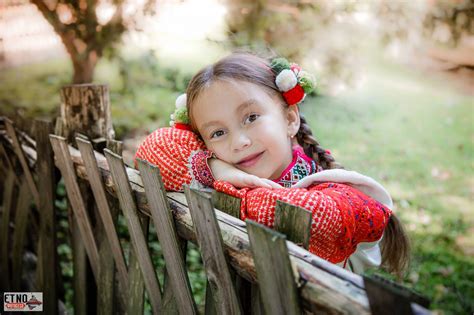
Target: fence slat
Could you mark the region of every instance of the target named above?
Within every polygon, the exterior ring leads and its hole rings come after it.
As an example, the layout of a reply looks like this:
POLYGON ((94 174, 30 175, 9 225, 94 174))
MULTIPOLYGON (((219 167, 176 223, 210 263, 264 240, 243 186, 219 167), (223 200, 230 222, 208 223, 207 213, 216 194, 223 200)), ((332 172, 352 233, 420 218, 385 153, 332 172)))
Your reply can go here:
POLYGON ((161 309, 161 295, 160 286, 156 276, 144 234, 140 224, 135 203, 129 181, 122 158, 106 148, 104 152, 110 168, 114 184, 118 194, 120 204, 128 225, 132 244, 137 258, 140 263, 140 267, 143 275, 144 281, 150 300, 152 307, 154 313, 160 313, 161 309))
POLYGON ((92 145, 89 141, 84 140, 77 137, 76 140, 84 162, 89 180, 98 209, 98 211, 104 227, 106 235, 116 263, 120 281, 123 289, 128 291, 128 274, 124 256, 123 253, 115 226, 114 220, 112 217, 112 213, 110 208, 102 179, 96 161, 92 145))
POLYGON ((191 214, 195 227, 198 242, 209 282, 215 303, 217 314, 240 314, 242 313, 226 259, 224 252, 222 238, 210 196, 200 194, 197 190, 192 190, 187 186, 185 186, 185 192, 191 214))
POLYGON ((15 183, 15 175, 14 170, 10 169, 6 178, 5 184, 5 188, 3 196, 3 212, 1 217, 2 221, 0 228, 0 277, 2 280, 0 284, 2 291, 6 291, 10 289, 10 279, 11 271, 10 273, 9 250, 9 240, 9 229, 10 217, 12 213, 16 203, 17 199, 17 191, 15 183))
POLYGON ((205 305, 205 310, 204 314, 207 315, 216 315, 218 314, 216 308, 215 302, 212 291, 211 286, 208 279, 207 283, 206 281, 206 286, 205 305))
POLYGON ((56 272, 51 272, 51 268, 58 269, 58 258, 56 248, 57 244, 54 202, 55 198, 55 183, 54 158, 49 136, 53 128, 51 122, 39 120, 35 120, 37 160, 37 172, 38 176, 41 180, 41 185, 38 186, 39 194, 39 209, 41 209, 39 249, 38 258, 40 262, 38 266, 39 280, 43 294, 43 309, 45 313, 54 315, 58 313, 58 280, 56 272), (45 281, 46 275, 48 281, 45 281))
POLYGON ((177 303, 178 308, 181 314, 197 314, 197 309, 192 294, 191 289, 186 271, 179 244, 170 207, 166 195, 165 190, 160 173, 158 168, 144 161, 138 160, 138 166, 143 182, 147 199, 150 205, 150 210, 166 264, 166 268, 172 290, 177 303))
MULTIPOLYGON (((2 143, 0 141, 0 155, 2 155, 4 160, 7 162, 3 165, 2 165, 6 172, 7 172, 10 170, 14 170, 14 168, 11 160, 9 155, 7 153, 2 143)), ((17 178, 15 176, 15 181, 18 185, 19 183, 19 182, 17 178)))
MULTIPOLYGON (((179 312, 179 310, 174 294, 171 284, 170 277, 166 267, 166 265, 163 271, 164 272, 163 291, 163 312, 166 314, 175 314, 179 312)), ((177 239, 181 255, 181 259, 184 265, 186 264, 187 242, 186 240, 181 239, 177 239)))
POLYGON ((413 313, 409 297, 410 297, 410 292, 388 286, 382 280, 375 277, 364 276, 364 283, 372 314, 378 314, 397 315, 401 314, 412 315, 413 313))
POLYGON ((250 243, 253 256, 263 304, 264 308, 266 314, 301 314, 296 285, 287 249, 285 236, 260 224, 250 220, 246 220, 250 243))
MULTIPOLYGON (((141 270, 139 261, 137 255, 130 244, 129 263, 129 302, 127 305, 127 314, 132 315, 139 314, 143 314, 144 306, 144 293, 145 289, 143 275, 141 270)), ((141 227, 142 227, 144 234, 146 240, 149 232, 149 217, 144 216, 139 218, 141 227)))
POLYGON ((286 235, 287 239, 307 249, 309 245, 310 236, 311 230, 312 216, 311 212, 302 208, 278 200, 276 204, 274 226, 274 230, 286 235))
POLYGON ((19 160, 21 165, 32 196, 34 201, 37 206, 39 205, 39 193, 35 183, 34 182, 31 171, 26 160, 15 130, 12 122, 8 119, 6 119, 5 122, 7 133, 10 137, 12 141, 13 148, 19 160))
MULTIPOLYGON (((98 295, 96 309, 98 315, 105 315, 114 314, 116 302, 114 293, 115 279, 115 274, 116 266, 109 242, 105 232, 105 228, 103 222, 96 222, 96 238, 98 243, 99 253, 99 257, 100 271, 99 280, 97 284, 97 289, 98 295)), ((126 290, 117 292, 125 296, 126 290)), ((100 212, 97 205, 95 205, 95 211, 100 212)))
POLYGON ((79 186, 72 161, 70 155, 68 146, 64 138, 50 134, 50 139, 54 153, 57 159, 57 164, 63 176, 69 201, 70 201, 74 212, 74 215, 77 220, 78 226, 83 242, 85 248, 91 264, 95 279, 99 280, 99 257, 97 245, 94 238, 92 227, 89 220, 86 208, 79 186))
POLYGON ((217 191, 213 191, 212 194, 212 200, 214 207, 234 217, 239 218, 240 218, 241 199, 217 191))
POLYGON ((27 182, 23 180, 20 186, 16 210, 15 223, 15 227, 13 237, 12 260, 12 290, 16 291, 20 291, 20 285, 23 263, 23 256, 28 216, 31 197, 27 182))
MULTIPOLYGON (((86 315, 95 310, 92 306, 92 300, 93 296, 89 290, 94 288, 91 282, 95 281, 91 276, 91 267, 81 235, 79 224, 76 214, 72 208, 72 206, 69 202, 68 207, 68 217, 70 232, 70 238, 72 251, 73 265, 73 288, 74 314, 82 315, 86 315)), ((81 190, 85 186, 81 183, 81 190)))

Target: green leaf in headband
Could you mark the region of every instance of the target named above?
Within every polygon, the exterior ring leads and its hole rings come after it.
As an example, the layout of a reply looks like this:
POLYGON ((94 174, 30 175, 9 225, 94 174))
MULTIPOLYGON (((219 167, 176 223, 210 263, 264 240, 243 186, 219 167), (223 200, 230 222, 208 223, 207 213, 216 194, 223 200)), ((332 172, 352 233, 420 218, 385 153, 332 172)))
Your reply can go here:
POLYGON ((298 81, 299 85, 303 88, 304 92, 307 94, 311 93, 314 89, 316 84, 316 81, 313 75, 305 71, 300 71, 298 74, 298 81))
POLYGON ((189 118, 187 112, 187 108, 185 107, 181 107, 183 108, 177 108, 174 113, 174 118, 177 123, 189 124, 189 118))
POLYGON ((284 58, 279 57, 281 58, 276 58, 272 60, 270 66, 275 73, 277 74, 281 72, 282 70, 286 69, 290 69, 290 63, 284 58))

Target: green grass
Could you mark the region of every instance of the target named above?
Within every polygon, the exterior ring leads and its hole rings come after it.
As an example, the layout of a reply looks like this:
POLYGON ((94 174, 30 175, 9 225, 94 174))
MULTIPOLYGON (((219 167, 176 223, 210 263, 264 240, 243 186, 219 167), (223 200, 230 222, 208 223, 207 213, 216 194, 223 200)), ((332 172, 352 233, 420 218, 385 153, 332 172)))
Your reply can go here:
POLYGON ((474 154, 474 102, 472 97, 461 95, 450 88, 448 82, 418 74, 404 68, 386 64, 379 60, 368 70, 365 85, 356 91, 348 91, 337 97, 319 97, 308 100, 302 107, 316 137, 323 147, 331 150, 336 159, 348 169, 355 170, 373 177, 387 187, 395 202, 395 210, 405 224, 413 244, 412 263, 404 283, 432 299, 432 307, 448 314, 472 313, 474 309, 474 260, 472 255, 474 243, 473 239, 474 213, 473 200, 474 182, 473 178, 474 154))
MULTIPOLYGON (((321 145, 331 150, 336 159, 347 168, 371 176, 383 184, 391 192, 395 205, 395 210, 407 227, 413 246, 411 267, 403 282, 433 300, 432 308, 447 314, 473 313, 474 309, 474 261, 473 257, 474 237, 474 209, 473 205, 474 181, 474 100, 453 90, 445 80, 416 72, 374 58, 366 70, 365 84, 359 89, 347 91, 336 97, 322 96, 308 99, 302 109, 321 145)), ((124 83, 120 75, 117 62, 102 61, 97 69, 96 81, 110 83, 113 120, 120 137, 137 128, 148 131, 166 125, 176 97, 184 84, 187 75, 182 68, 177 70, 163 68, 152 60, 151 67, 156 66, 157 72, 150 71, 150 60, 129 61, 127 65, 130 82, 129 90, 123 91, 124 83)), ((7 70, 0 73, 0 112, 10 114, 20 106, 28 117, 53 115, 60 101, 58 91, 61 85, 66 84, 71 76, 71 67, 65 60, 7 70)), ((190 278, 194 289, 199 294, 199 302, 203 299, 203 276, 198 257, 193 253, 190 278)))

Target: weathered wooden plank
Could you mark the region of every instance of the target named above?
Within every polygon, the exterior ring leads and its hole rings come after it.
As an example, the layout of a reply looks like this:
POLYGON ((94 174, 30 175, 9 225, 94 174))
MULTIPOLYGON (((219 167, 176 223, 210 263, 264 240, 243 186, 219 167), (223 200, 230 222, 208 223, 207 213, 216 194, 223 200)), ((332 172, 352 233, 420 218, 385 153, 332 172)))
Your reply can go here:
POLYGON ((253 315, 257 315, 264 314, 263 303, 262 303, 260 290, 258 284, 252 283, 251 288, 251 300, 250 305, 251 303, 251 309, 250 313, 253 315))
MULTIPOLYGON (((117 304, 115 300, 114 290, 115 278, 115 268, 116 266, 110 245, 105 232, 105 228, 102 222, 96 222, 96 238, 98 242, 99 254, 100 258, 99 262, 101 271, 99 276, 99 280, 97 284, 97 292, 99 293, 97 296, 97 307, 96 311, 98 315, 107 315, 115 313, 115 307, 117 304)), ((128 290, 122 290, 118 293, 122 293, 125 297, 128 290)), ((96 211, 99 212, 99 211, 96 204, 96 211)))
MULTIPOLYGON (((171 284, 170 277, 166 267, 166 265, 163 271, 164 272, 163 291, 163 305, 162 309, 165 314, 177 314, 179 311, 178 307, 171 284)), ((179 238, 177 239, 180 253, 182 254, 181 259, 185 266, 186 262, 187 244, 187 241, 184 240, 179 238)))
POLYGON ((61 97, 60 114, 58 126, 60 125, 63 132, 63 136, 72 142, 74 137, 75 132, 80 132, 86 135, 91 139, 103 137, 107 139, 114 139, 114 131, 112 125, 109 94, 109 89, 107 85, 89 84, 77 84, 65 86, 61 88, 61 97))
POLYGON ((402 288, 394 286, 384 282, 384 280, 374 276, 364 276, 364 282, 372 314, 381 314, 394 315, 403 314, 412 315, 413 313, 410 300, 411 292, 402 288))
POLYGON ((124 142, 113 139, 107 139, 106 142, 106 147, 113 152, 121 156, 122 155, 123 147, 123 143, 124 142))
POLYGON ((106 149, 104 152, 107 159, 115 186, 117 190, 119 201, 130 231, 131 242, 136 255, 140 263, 140 267, 143 275, 145 286, 147 290, 154 313, 160 313, 161 307, 161 292, 160 287, 152 262, 145 237, 138 218, 137 210, 130 185, 123 162, 121 157, 106 149))
POLYGON ((211 286, 208 279, 207 283, 206 281, 206 286, 205 305, 205 310, 204 314, 207 315, 217 315, 216 304, 215 305, 214 295, 213 295, 211 286))
POLYGON ((39 194, 39 208, 41 212, 40 223, 40 234, 38 259, 42 262, 38 265, 39 281, 43 295, 43 309, 45 313, 54 315, 58 313, 58 281, 56 272, 51 272, 51 268, 57 269, 59 264, 56 248, 57 244, 56 231, 56 226, 54 202, 55 198, 55 171, 54 158, 52 148, 49 139, 49 134, 52 133, 52 123, 47 121, 39 120, 35 120, 36 148, 38 156, 36 168, 38 176, 41 180, 41 185, 38 186, 39 194))
POLYGON ((217 191, 213 191, 212 196, 212 201, 215 208, 220 210, 234 217, 239 218, 240 218, 241 199, 217 191))
MULTIPOLYGON (((117 303, 115 303, 114 314, 125 314, 130 300, 128 282, 123 285, 117 280, 121 277, 118 273, 118 269, 114 267, 114 298, 117 303)), ((106 196, 109 203, 110 211, 116 229, 117 231, 118 226, 118 222, 120 210, 120 205, 118 199, 109 193, 106 196)), ((106 143, 106 148, 119 155, 122 155, 122 148, 123 150, 122 142, 111 139, 108 139, 106 143)), ((141 285, 144 291, 144 285, 142 280, 141 285)), ((130 281, 130 276, 127 272, 128 278, 129 283, 130 281)), ((112 251, 109 255, 113 256, 112 251)), ((123 246, 122 248, 122 254, 123 252, 123 246)), ((143 230, 147 233, 145 229, 143 230)), ((94 162, 97 164, 97 161, 94 162)))
POLYGON ((309 244, 311 230, 312 216, 311 212, 302 208, 278 200, 276 205, 275 212, 274 229, 279 232, 286 235, 287 239, 305 248, 308 248, 309 244))
POLYGON ((91 287, 93 288, 91 281, 94 282, 90 275, 91 269, 86 251, 86 249, 82 240, 79 224, 76 214, 73 210, 71 204, 68 204, 68 216, 70 231, 70 238, 72 251, 73 265, 73 288, 74 314, 83 315, 88 315, 91 311, 95 311, 95 307, 92 307, 93 302, 91 299, 92 295, 88 292, 91 287))
MULTIPOLYGON (((129 261, 129 293, 129 300, 127 304, 127 308, 126 312, 128 315, 143 314, 144 308, 144 296, 145 288, 143 276, 138 258, 133 249, 131 244, 130 246, 129 261)), ((149 217, 144 217, 144 216, 140 218, 140 223, 144 233, 145 239, 147 239, 149 231, 149 217)))
POLYGON ((88 141, 76 138, 77 143, 85 165, 87 174, 97 205, 99 214, 102 221, 109 244, 111 250, 118 270, 119 280, 121 282, 122 288, 128 291, 128 274, 127 267, 116 229, 111 209, 107 200, 107 196, 105 190, 91 143, 88 141))
POLYGON ((12 141, 13 148, 19 160, 22 167, 23 171, 34 201, 36 205, 39 205, 39 193, 35 183, 29 166, 27 162, 19 141, 14 127, 12 122, 8 119, 5 120, 7 132, 10 137, 12 141))
POLYGON ((15 182, 15 175, 12 169, 10 169, 5 180, 5 188, 3 196, 3 210, 1 218, 0 235, 0 280, 1 278, 0 285, 2 291, 10 290, 11 276, 9 259, 10 255, 9 249, 10 237, 9 228, 10 218, 17 201, 17 195, 18 191, 15 182))
POLYGON ((13 236, 12 259, 12 291, 20 291, 20 285, 23 263, 23 254, 25 242, 25 237, 31 197, 27 183, 24 179, 20 186, 18 197, 17 208, 16 206, 15 227, 13 236))
POLYGON ((172 290, 173 290, 180 314, 197 314, 197 309, 192 294, 183 259, 183 252, 181 254, 173 219, 160 173, 158 168, 142 160, 138 160, 138 166, 144 185, 146 195, 150 205, 150 210, 166 264, 166 268, 172 290))
MULTIPOLYGON (((7 173, 9 169, 10 170, 14 170, 13 164, 2 143, 0 141, 0 154, 3 158, 5 162, 6 163, 2 163, 4 168, 7 173)), ((19 184, 19 181, 16 176, 15 179, 16 184, 19 184)))
POLYGON ((224 252, 222 237, 217 221, 212 204, 211 197, 200 194, 197 190, 192 190, 187 186, 185 186, 185 192, 190 208, 191 215, 194 223, 198 242, 212 293, 216 308, 217 313, 222 314, 240 314, 242 313, 231 277, 229 267, 224 252))
POLYGON ((99 257, 97 245, 94 238, 92 227, 89 220, 86 207, 78 184, 73 164, 69 153, 68 146, 64 138, 50 134, 50 139, 54 153, 55 153, 57 165, 63 176, 68 197, 75 215, 84 245, 91 264, 95 279, 99 280, 99 257))
POLYGON ((297 289, 286 244, 285 236, 260 224, 250 220, 246 220, 252 252, 257 273, 258 281, 265 313, 270 314, 301 314, 301 310, 298 299, 297 289))

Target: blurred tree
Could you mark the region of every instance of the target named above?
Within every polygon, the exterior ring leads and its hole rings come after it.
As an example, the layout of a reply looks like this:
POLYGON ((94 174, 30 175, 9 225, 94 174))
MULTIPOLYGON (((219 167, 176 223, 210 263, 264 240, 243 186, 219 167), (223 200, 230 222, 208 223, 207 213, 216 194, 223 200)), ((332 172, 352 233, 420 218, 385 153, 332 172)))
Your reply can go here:
POLYGON ((429 4, 431 4, 424 21, 425 32, 436 40, 436 41, 454 46, 458 45, 464 37, 474 36, 474 1, 470 0, 460 0, 456 1, 440 0, 434 0, 429 4))
POLYGON ((334 12, 330 10, 331 6, 326 6, 324 2, 319 2, 303 0, 291 1, 269 0, 226 0, 228 11, 226 22, 228 30, 228 42, 231 47, 249 47, 255 50, 264 50, 268 47, 274 49, 277 53, 293 60, 301 60, 305 51, 314 45, 313 34, 316 27, 323 27, 329 23, 334 12))
POLYGON ((226 18, 227 36, 225 43, 232 49, 248 48, 254 51, 265 53, 271 50, 270 54, 275 53, 306 66, 308 70, 317 74, 320 90, 343 82, 350 85, 354 79, 353 70, 357 65, 349 52, 353 52, 355 46, 359 45, 356 36, 347 36, 354 30, 349 17, 358 7, 358 3, 351 1, 284 0, 226 0, 227 12, 226 18))
POLYGON ((387 44, 395 40, 419 42, 423 37, 428 41, 456 47, 464 38, 474 36, 474 1, 470 0, 434 0, 422 2, 410 2, 383 0, 374 4, 370 7, 372 11, 373 16, 378 17, 377 22, 380 27, 378 32, 383 43, 387 44))
POLYGON ((108 2, 97 0, 80 0, 76 1, 58 0, 29 0, 34 4, 53 27, 55 32, 59 35, 71 59, 73 66, 73 83, 85 83, 92 82, 95 67, 100 57, 106 52, 114 52, 114 45, 120 40, 123 33, 128 29, 137 25, 136 18, 142 16, 136 12, 144 14, 153 13, 154 0, 148 0, 141 6, 121 0, 115 0, 108 2))

